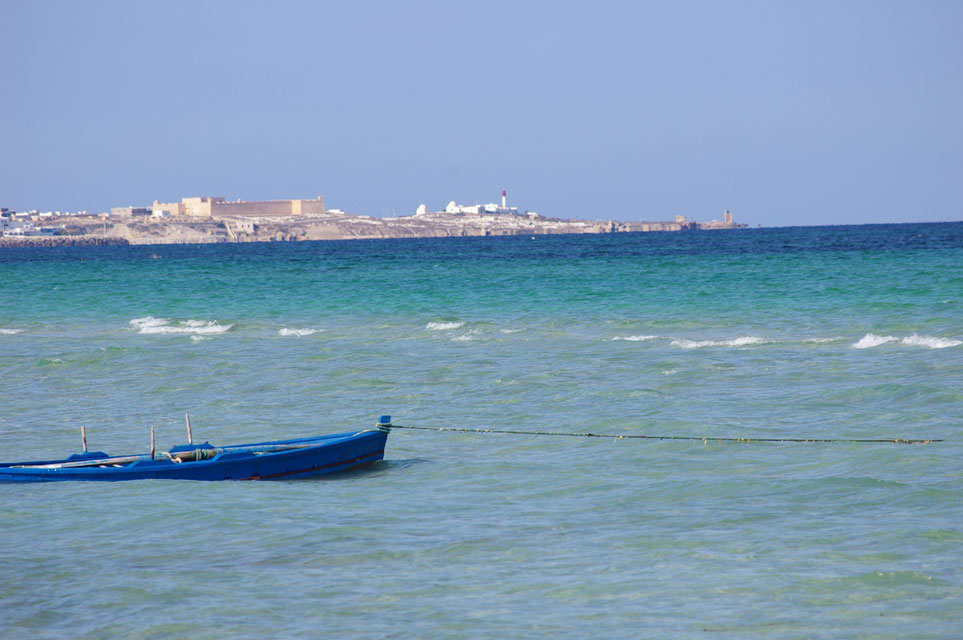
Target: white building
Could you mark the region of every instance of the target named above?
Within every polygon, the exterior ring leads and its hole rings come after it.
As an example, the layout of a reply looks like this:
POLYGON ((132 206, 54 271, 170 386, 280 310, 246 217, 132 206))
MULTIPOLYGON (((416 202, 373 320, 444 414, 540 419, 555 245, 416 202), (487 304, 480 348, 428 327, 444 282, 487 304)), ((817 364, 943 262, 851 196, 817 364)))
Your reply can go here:
POLYGON ((51 236, 55 235, 55 229, 48 227, 36 227, 31 223, 24 223, 19 226, 3 229, 3 237, 20 237, 51 236))
POLYGON ((513 214, 517 215, 519 213, 517 208, 507 206, 507 192, 503 190, 501 196, 501 203, 492 203, 469 205, 459 205, 454 201, 450 201, 446 207, 445 212, 451 214, 466 214, 471 215, 494 214, 513 214))

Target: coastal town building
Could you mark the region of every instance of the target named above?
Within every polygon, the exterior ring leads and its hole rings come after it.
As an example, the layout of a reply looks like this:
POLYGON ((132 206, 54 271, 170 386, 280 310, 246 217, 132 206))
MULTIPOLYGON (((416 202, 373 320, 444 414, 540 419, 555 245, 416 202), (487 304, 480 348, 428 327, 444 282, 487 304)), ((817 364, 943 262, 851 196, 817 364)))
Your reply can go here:
MULTIPOLYGON (((519 212, 517 208, 507 206, 507 192, 503 189, 500 203, 491 203, 468 205, 459 205, 453 200, 448 203, 442 213, 457 215, 510 214, 518 216, 519 212)), ((426 205, 422 204, 417 209, 415 215, 423 216, 433 212, 429 211, 426 205)))
POLYGON ((185 197, 178 203, 163 203, 155 200, 151 208, 153 215, 158 216, 163 212, 172 217, 194 217, 207 218, 227 216, 270 217, 309 215, 323 215, 325 211, 323 197, 318 195, 317 199, 309 200, 300 199, 264 201, 245 201, 241 200, 227 201, 222 197, 185 197))
POLYGON ((3 207, 0 211, 0 237, 11 238, 42 237, 48 237, 56 235, 58 231, 57 227, 35 225, 32 221, 47 220, 59 216, 61 212, 49 212, 39 213, 35 211, 29 212, 19 212, 3 207))
POLYGON ((234 224, 236 232, 252 234, 256 231, 256 226, 253 220, 247 219, 243 219, 235 222, 234 224))
POLYGON ((151 215, 152 211, 150 207, 140 207, 129 206, 125 207, 112 207, 110 210, 110 215, 118 217, 127 217, 140 215, 144 216, 151 215))
POLYGON ((10 238, 25 237, 48 237, 56 235, 57 229, 50 227, 35 226, 33 223, 22 223, 18 226, 10 226, 2 225, 2 236, 10 238))
POLYGON ((734 222, 733 215, 729 210, 725 210, 723 216, 723 221, 714 220, 708 222, 698 223, 701 230, 721 229, 744 228, 746 225, 734 222))

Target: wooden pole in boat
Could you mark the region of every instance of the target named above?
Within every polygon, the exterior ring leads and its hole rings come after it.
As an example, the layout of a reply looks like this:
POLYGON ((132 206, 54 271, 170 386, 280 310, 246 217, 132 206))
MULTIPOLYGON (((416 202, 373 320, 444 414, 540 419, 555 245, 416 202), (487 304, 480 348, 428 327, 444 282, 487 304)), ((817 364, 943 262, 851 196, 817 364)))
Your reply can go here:
POLYGON ((188 443, 191 444, 193 443, 191 427, 190 419, 188 413, 185 413, 186 426, 187 430, 188 438, 188 443))
POLYGON ((150 452, 151 460, 155 460, 155 436, 154 427, 155 426, 151 425, 150 436, 150 452))
POLYGON ((88 450, 86 434, 85 426, 83 424, 81 427, 82 442, 83 452, 87 454, 88 450))

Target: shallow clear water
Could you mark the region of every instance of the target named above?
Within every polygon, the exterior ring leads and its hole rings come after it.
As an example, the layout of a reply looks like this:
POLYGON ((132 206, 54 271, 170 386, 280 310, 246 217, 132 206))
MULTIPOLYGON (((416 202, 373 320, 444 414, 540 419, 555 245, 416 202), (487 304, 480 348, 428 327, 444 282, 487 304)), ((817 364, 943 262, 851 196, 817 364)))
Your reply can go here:
POLYGON ((311 435, 369 426, 384 412, 400 425, 681 436, 692 439, 664 441, 394 430, 383 462, 367 470, 315 480, 254 483, 147 482, 0 486, 0 637, 140 638, 305 636, 364 637, 599 637, 948 638, 959 634, 963 596, 963 223, 693 233, 0 251, 0 459, 53 458, 79 449, 79 424, 86 424, 91 448, 118 454, 145 451, 155 424, 160 449, 183 441, 183 411, 190 411, 195 437, 219 444, 311 435), (944 439, 928 445, 727 443, 712 438, 944 439))

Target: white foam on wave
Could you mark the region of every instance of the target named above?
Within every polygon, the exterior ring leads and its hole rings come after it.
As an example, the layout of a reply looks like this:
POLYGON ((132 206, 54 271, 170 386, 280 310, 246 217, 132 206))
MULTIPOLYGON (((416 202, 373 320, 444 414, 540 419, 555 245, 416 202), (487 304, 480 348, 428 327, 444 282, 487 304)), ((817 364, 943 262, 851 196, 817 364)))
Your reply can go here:
POLYGON ((461 321, 455 321, 451 322, 428 322, 425 329, 434 331, 453 330, 462 327, 465 323, 461 321))
POLYGON ((215 321, 195 320, 180 321, 150 316, 135 318, 128 323, 136 328, 140 334, 189 334, 195 336, 200 335, 219 334, 229 331, 234 325, 221 325, 215 321))
POLYGON ((161 326, 168 324, 169 320, 155 318, 151 316, 147 316, 142 318, 136 318, 129 321, 129 324, 139 329, 161 326))
POLYGON ((523 331, 523 329, 501 329, 499 332, 503 334, 512 334, 517 333, 523 331))
POLYGON ((871 333, 867 333, 858 341, 852 345, 853 348, 860 349, 872 348, 884 344, 897 341, 900 339, 894 336, 881 336, 871 333))
POLYGON ((7 335, 13 335, 18 334, 24 332, 24 330, 22 329, 0 329, 0 334, 7 335))
POLYGON ((657 338, 659 336, 651 335, 634 335, 630 336, 617 336, 610 339, 613 341, 626 341, 639 342, 652 340, 657 338))
POLYGON ((304 328, 298 329, 283 328, 279 330, 279 335, 284 336, 290 336, 301 337, 315 334, 324 331, 323 329, 304 328))
POLYGON ((915 334, 905 337, 901 340, 901 344, 915 346, 920 346, 935 349, 954 347, 963 344, 963 341, 954 339, 944 338, 929 336, 919 336, 915 334))
POLYGON ((479 333, 478 329, 474 329, 464 334, 460 335, 451 338, 452 341, 462 342, 475 340, 479 333))
POLYGON ((709 347, 742 347, 760 344, 767 342, 765 339, 754 336, 743 336, 735 339, 718 341, 713 340, 695 341, 687 339, 675 339, 669 345, 679 347, 685 349, 691 349, 709 347))
POLYGON ((870 333, 866 333, 860 340, 853 344, 853 348, 862 349, 870 348, 893 342, 909 346, 918 346, 933 349, 939 349, 953 347, 963 344, 963 341, 954 339, 929 336, 921 336, 914 334, 902 338, 895 336, 881 336, 870 333))

